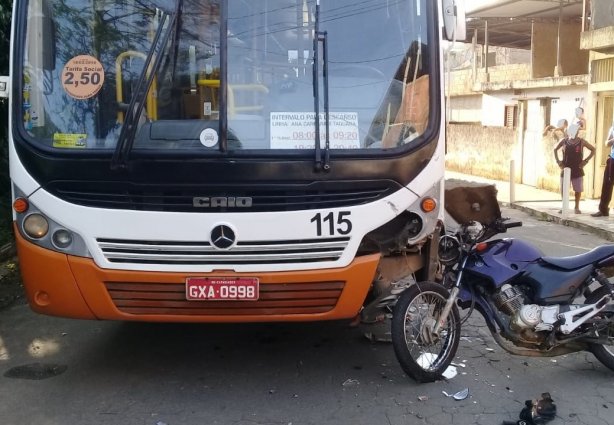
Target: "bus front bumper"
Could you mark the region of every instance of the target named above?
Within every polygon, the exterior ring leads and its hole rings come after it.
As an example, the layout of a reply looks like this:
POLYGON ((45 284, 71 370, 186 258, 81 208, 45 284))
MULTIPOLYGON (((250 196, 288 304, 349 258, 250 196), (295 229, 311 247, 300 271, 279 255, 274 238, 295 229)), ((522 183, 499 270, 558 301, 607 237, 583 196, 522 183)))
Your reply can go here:
POLYGON ((92 259, 67 255, 42 248, 26 240, 16 231, 16 236, 20 267, 27 298, 32 309, 38 313, 70 318, 160 322, 235 322, 312 321, 346 319, 353 318, 359 313, 372 283, 380 258, 379 254, 358 257, 347 267, 334 269, 260 273, 185 273, 113 270, 99 268, 92 259), (186 299, 186 281, 187 277, 227 277, 231 278, 250 277, 258 278, 260 291, 259 299, 255 301, 191 301, 186 299))

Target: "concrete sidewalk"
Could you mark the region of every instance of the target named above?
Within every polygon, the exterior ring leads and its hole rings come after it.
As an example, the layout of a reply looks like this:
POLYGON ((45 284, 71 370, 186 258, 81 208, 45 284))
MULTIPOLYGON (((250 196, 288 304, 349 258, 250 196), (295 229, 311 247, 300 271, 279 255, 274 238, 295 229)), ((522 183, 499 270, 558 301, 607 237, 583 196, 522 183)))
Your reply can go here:
POLYGON ((614 212, 608 217, 595 218, 590 215, 598 210, 599 199, 583 199, 580 203, 581 214, 574 214, 573 209, 573 196, 570 200, 570 211, 564 216, 559 212, 562 208, 561 195, 549 191, 541 190, 531 186, 519 184, 515 184, 515 200, 510 203, 510 181, 499 181, 450 171, 446 171, 446 179, 455 179, 483 183, 494 184, 497 189, 499 202, 503 205, 522 210, 532 215, 542 219, 577 228, 593 233, 609 241, 614 241, 614 212))

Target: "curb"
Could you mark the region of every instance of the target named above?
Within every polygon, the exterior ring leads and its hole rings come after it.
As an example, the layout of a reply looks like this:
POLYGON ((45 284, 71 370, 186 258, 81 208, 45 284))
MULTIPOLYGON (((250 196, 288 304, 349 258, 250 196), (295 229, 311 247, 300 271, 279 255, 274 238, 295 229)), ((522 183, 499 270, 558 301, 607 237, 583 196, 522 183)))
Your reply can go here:
POLYGON ((512 204, 504 202, 500 202, 500 205, 515 209, 520 210, 542 220, 570 227, 589 232, 611 242, 614 242, 614 232, 590 225, 574 220, 568 219, 521 205, 514 203, 512 204))

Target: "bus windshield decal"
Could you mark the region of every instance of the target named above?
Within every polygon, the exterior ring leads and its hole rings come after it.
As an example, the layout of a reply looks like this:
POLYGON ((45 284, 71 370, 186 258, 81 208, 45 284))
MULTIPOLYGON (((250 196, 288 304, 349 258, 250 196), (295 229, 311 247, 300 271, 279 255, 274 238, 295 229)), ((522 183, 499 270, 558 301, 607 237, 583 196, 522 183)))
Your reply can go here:
MULTIPOLYGON (((315 141, 315 112, 271 112, 270 119, 271 149, 314 149, 315 141)), ((330 149, 356 149, 360 147, 358 119, 358 112, 331 112, 329 115, 330 149)), ((320 142, 321 147, 324 148, 324 142, 326 135, 324 123, 326 118, 324 113, 320 113, 320 131, 322 136, 320 142)))
POLYGON ((103 66, 97 58, 89 55, 79 55, 69 60, 64 67, 62 73, 61 78, 62 86, 68 95, 76 99, 87 99, 91 98, 97 94, 103 86, 105 77, 103 66))
POLYGON ((87 148, 87 134, 70 134, 56 133, 53 137, 53 146, 57 148, 67 148, 71 149, 78 148, 87 148))

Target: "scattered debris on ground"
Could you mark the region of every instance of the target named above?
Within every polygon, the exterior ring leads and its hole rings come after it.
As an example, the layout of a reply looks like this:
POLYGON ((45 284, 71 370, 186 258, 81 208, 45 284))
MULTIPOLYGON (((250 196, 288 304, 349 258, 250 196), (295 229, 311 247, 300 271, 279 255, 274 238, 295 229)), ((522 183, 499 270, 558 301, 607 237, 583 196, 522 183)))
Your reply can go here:
POLYGON ((442 391, 443 394, 447 397, 451 397, 455 399, 456 400, 463 400, 467 398, 469 394, 469 390, 470 389, 466 388, 462 390, 452 394, 447 393, 446 391, 442 391))
POLYGON ((516 425, 520 424, 525 425, 541 425, 550 421, 556 417, 556 407, 549 393, 546 392, 541 394, 540 398, 536 400, 529 400, 525 401, 525 406, 522 410, 519 415, 520 420, 516 422, 505 421, 502 425, 516 425))

